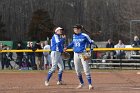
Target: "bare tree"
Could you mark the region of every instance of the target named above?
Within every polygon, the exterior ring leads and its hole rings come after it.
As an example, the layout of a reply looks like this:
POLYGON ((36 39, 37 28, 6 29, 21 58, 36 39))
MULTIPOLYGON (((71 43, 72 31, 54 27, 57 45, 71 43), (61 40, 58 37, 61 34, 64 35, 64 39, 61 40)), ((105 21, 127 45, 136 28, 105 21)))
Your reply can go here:
MULTIPOLYGON (((84 25, 87 30, 93 33, 103 32, 99 34, 101 35, 96 35, 91 38, 95 39, 97 41, 104 41, 108 39, 109 38, 111 38, 116 41, 119 39, 123 39, 125 42, 129 43, 129 42, 132 37, 130 37, 130 29, 129 24, 130 26, 130 20, 135 19, 140 19, 140 0, 0 0, 0 14, 2 15, 2 19, 4 23, 6 26, 7 36, 11 38, 13 40, 27 40, 28 36, 24 33, 28 31, 30 26, 28 25, 30 24, 32 20, 33 12, 39 10, 39 9, 43 9, 47 10, 50 15, 50 18, 55 25, 57 26, 61 26, 66 29, 65 30, 68 36, 70 42, 72 35, 72 26, 76 24, 77 23, 84 25)), ((139 24, 134 24, 133 27, 133 31, 132 35, 139 33, 139 24)))
POLYGON ((29 29, 27 35, 28 33, 29 40, 45 40, 48 38, 46 37, 51 38, 52 34, 53 34, 53 30, 55 26, 50 18, 50 16, 48 12, 49 11, 47 11, 43 9, 40 9, 38 10, 34 12, 33 11, 33 16, 31 22, 29 26, 29 29))

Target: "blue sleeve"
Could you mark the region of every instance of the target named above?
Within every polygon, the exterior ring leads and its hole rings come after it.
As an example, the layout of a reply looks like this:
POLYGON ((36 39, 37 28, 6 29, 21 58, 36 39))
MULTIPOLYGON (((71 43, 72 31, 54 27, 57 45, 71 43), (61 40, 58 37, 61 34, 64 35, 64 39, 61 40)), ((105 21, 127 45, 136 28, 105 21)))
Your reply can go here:
POLYGON ((64 43, 65 39, 66 38, 61 38, 59 42, 57 43, 60 44, 64 43))
POLYGON ((72 48, 74 46, 74 42, 73 41, 66 47, 68 48, 72 48))
POLYGON ((55 43, 59 45, 59 44, 63 44, 65 40, 65 38, 61 38, 57 35, 54 35, 53 39, 54 38, 55 39, 55 43))
POLYGON ((91 39, 87 34, 84 34, 86 38, 87 43, 89 44, 93 44, 95 42, 92 40, 91 39))
POLYGON ((87 45, 94 45, 94 41, 91 40, 90 42, 87 38, 87 45))

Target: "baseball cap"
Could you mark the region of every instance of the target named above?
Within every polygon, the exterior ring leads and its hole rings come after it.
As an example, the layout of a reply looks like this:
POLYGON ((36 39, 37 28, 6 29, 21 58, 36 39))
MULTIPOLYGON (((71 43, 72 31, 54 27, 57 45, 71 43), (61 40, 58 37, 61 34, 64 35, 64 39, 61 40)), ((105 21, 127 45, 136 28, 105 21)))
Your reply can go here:
POLYGON ((64 28, 58 27, 55 29, 55 32, 59 31, 57 30, 62 30, 64 28))

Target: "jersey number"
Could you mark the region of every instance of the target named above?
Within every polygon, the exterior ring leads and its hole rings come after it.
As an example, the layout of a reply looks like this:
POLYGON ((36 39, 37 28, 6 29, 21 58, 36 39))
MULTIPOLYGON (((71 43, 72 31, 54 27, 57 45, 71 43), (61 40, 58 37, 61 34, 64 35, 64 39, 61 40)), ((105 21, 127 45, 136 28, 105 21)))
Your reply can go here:
POLYGON ((78 47, 80 47, 80 43, 79 42, 75 42, 75 46, 78 47))

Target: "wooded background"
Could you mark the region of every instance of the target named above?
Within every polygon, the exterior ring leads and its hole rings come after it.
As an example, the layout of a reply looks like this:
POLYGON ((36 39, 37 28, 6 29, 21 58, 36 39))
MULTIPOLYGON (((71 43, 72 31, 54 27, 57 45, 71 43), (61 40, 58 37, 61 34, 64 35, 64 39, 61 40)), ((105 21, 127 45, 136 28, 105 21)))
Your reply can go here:
MULTIPOLYGON (((57 26, 62 26, 65 30, 68 38, 71 39, 72 35, 72 26, 78 23, 84 25, 87 30, 95 34, 95 35, 91 37, 96 41, 105 41, 110 38, 114 40, 114 41, 118 41, 120 39, 124 40, 124 42, 129 43, 130 40, 133 39, 133 36, 136 35, 140 36, 140 23, 134 22, 132 28, 132 32, 131 34, 130 31, 130 20, 139 20, 140 18, 140 0, 0 0, 0 13, 1 17, 0 24, 4 24, 5 25, 0 25, 2 30, 0 30, 1 36, 0 34, 0 39, 3 40, 27 40, 31 39, 28 32, 31 31, 30 27, 33 20, 33 15, 35 11, 42 10, 48 12, 49 18, 49 22, 54 25, 57 26), (101 33, 96 35, 97 32, 101 32, 101 33)), ((48 35, 46 33, 46 39, 48 35)), ((52 29, 50 27, 49 31, 52 29)))

